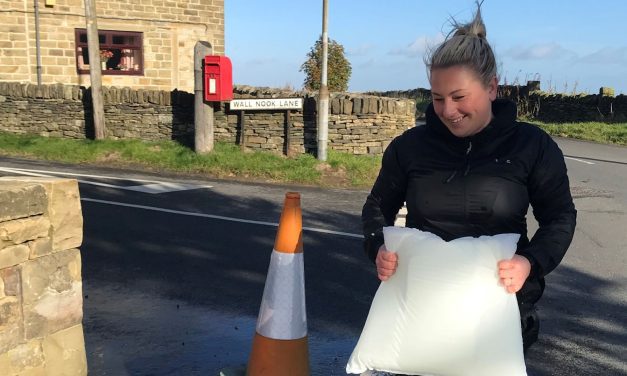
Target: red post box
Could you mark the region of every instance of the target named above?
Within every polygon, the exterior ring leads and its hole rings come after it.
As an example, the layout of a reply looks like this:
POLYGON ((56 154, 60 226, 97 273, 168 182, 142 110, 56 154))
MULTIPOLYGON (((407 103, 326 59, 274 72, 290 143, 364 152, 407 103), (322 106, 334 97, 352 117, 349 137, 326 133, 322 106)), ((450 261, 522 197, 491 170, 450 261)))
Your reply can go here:
POLYGON ((204 97, 206 101, 228 101, 233 99, 232 66, 230 59, 225 56, 217 56, 209 55, 204 57, 204 97))

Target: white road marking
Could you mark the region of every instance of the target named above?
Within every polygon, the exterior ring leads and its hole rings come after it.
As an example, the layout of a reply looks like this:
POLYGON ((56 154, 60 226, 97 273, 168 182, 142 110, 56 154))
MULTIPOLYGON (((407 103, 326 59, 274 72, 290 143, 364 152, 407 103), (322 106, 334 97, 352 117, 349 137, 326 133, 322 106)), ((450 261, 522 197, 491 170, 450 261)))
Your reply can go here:
POLYGON ((49 175, 42 174, 38 173, 35 173, 23 171, 17 169, 9 168, 0 168, 0 171, 8 172, 10 173, 14 173, 22 175, 40 177, 52 177, 49 175))
MULTIPOLYGON (((173 214, 189 216, 215 219, 242 223, 255 224, 274 227, 278 227, 278 223, 250 220, 238 218, 216 215, 168 209, 148 206, 133 204, 110 201, 87 198, 81 198, 82 201, 98 203, 109 205, 119 206, 139 209, 155 211, 173 214)), ((324 229, 308 227, 303 227, 303 230, 306 231, 337 235, 355 238, 363 238, 363 235, 336 231, 324 229)))
POLYGON ((114 180, 121 180, 143 182, 153 183, 134 186, 121 186, 117 185, 78 179, 78 182, 103 187, 154 194, 196 189, 205 188, 213 188, 209 185, 185 184, 148 180, 98 175, 81 174, 64 172, 24 169, 12 168, 0 168, 0 171, 2 171, 29 176, 46 177, 53 177, 56 175, 63 175, 77 177, 87 177, 114 180))
MULTIPOLYGON (((83 174, 56 171, 44 170, 29 169, 17 168, 0 168, 0 170, 6 170, 18 172, 19 171, 37 173, 48 174, 52 173, 58 175, 74 176, 83 177, 98 178, 112 180, 125 180, 141 182, 154 183, 159 183, 159 181, 153 180, 148 180, 131 178, 127 178, 101 175, 83 174)), ((43 176, 49 176, 47 175, 40 175, 43 176)), ((32 176, 38 176, 37 174, 32 176)))
POLYGON ((211 186, 198 185, 194 184, 184 184, 168 182, 159 182, 161 183, 148 184, 136 186, 124 187, 120 187, 120 189, 126 189, 141 192, 153 194, 164 193, 178 191, 189 190, 203 188, 211 188, 211 186))
POLYGON ((594 165, 596 163, 591 162, 576 158, 572 157, 565 157, 563 158, 573 160, 575 161, 590 165, 594 165))
MULTIPOLYGON (((54 172, 40 170, 9 168, 4 168, 0 167, 0 171, 19 174, 28 176, 47 177, 53 177, 53 175, 43 174, 44 172, 62 175, 90 177, 97 178, 117 180, 125 180, 157 183, 137 186, 119 186, 110 184, 80 180, 77 180, 82 183, 111 188, 143 192, 148 193, 161 193, 187 189, 210 188, 213 186, 206 186, 163 182, 159 182, 137 179, 120 178, 108 176, 79 174, 74 173, 54 172)), ((248 220, 230 217, 182 211, 139 205, 86 198, 80 198, 84 201, 113 205, 170 213, 175 214, 201 217, 245 223, 255 224, 278 227, 278 223, 248 220)), ((363 239, 363 235, 309 227, 303 227, 304 231, 323 233, 363 239)))

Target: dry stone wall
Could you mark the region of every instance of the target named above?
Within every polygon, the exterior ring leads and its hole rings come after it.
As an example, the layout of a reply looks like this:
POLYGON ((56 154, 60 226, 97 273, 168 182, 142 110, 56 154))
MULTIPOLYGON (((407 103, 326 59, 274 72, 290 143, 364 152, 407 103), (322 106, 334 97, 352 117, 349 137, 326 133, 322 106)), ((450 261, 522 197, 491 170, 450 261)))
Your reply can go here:
POLYGON ((82 288, 80 246, 82 242, 82 218, 77 181, 65 179, 2 177, 0 181, 0 374, 13 376, 40 375, 54 376, 87 375, 87 367, 82 323, 82 288))
MULTIPOLYGON (((329 102, 328 149, 354 154, 365 154, 376 155, 381 154, 393 138, 415 125, 414 105, 413 100, 385 98, 365 95, 342 93, 332 93, 329 102)), ((306 153, 314 153, 317 149, 317 96, 307 92, 291 92, 272 89, 242 86, 234 88, 234 96, 239 99, 262 98, 276 98, 299 97, 304 99, 303 111, 293 111, 289 114, 291 126, 287 129, 287 111, 272 110, 246 111, 244 115, 244 144, 248 149, 277 151, 291 154, 306 153), (284 147, 287 131, 291 140, 289 151, 284 147)), ((231 111, 228 104, 222 104, 216 114, 216 139, 225 141, 241 143, 242 139, 239 124, 242 115, 241 111, 231 111)))
MULTIPOLYGON (((234 89, 234 98, 277 98, 296 97, 303 98, 304 103, 303 110, 291 110, 289 128, 286 110, 247 111, 242 115, 242 111, 232 111, 226 103, 214 105, 215 140, 243 144, 247 150, 262 150, 280 153, 301 153, 317 151, 317 97, 308 92, 290 92, 273 89, 241 86, 234 89), (245 132, 242 138, 240 123, 243 115, 245 132), (290 141, 290 149, 286 147, 286 136, 290 141)), ((90 91, 82 87, 63 85, 38 85, 0 82, 0 116, 4 118, 0 123, 0 130, 16 133, 26 133, 54 137, 83 138, 92 136, 90 91)), ((194 136, 194 98, 192 94, 180 91, 135 90, 128 88, 104 87, 103 91, 107 136, 114 139, 175 140, 191 146, 194 136)), ((329 103, 329 149, 356 154, 380 154, 394 137, 415 124, 415 104, 412 100, 343 93, 333 93, 329 103)))
MULTIPOLYGON (((627 95, 614 96, 614 89, 601 87, 598 95, 574 95, 546 93, 540 90, 540 81, 530 81, 525 85, 500 85, 498 89, 498 96, 502 98, 509 98, 517 103, 519 116, 546 122, 585 122, 590 121, 613 122, 627 122, 627 95)), ((400 91, 372 92, 373 95, 398 98, 413 98, 417 104, 416 114, 418 119, 422 119, 426 105, 430 102, 431 92, 427 89, 418 89, 400 91)))
POLYGON ((519 114, 527 118, 556 123, 596 121, 607 122, 627 122, 627 96, 623 95, 614 96, 614 89, 602 87, 597 95, 587 95, 583 94, 573 95, 544 92, 540 90, 540 81, 530 81, 525 85, 505 85, 499 86, 498 96, 511 99, 517 102, 519 114))

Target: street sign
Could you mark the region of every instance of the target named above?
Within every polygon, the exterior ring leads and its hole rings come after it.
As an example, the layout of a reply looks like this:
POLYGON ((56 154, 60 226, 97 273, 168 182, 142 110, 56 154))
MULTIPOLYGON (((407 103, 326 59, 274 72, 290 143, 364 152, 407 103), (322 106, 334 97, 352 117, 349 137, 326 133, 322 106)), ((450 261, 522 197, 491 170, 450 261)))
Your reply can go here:
POLYGON ((231 100, 229 106, 230 110, 248 111, 249 110, 271 110, 275 109, 286 110, 300 110, 303 106, 303 98, 261 98, 259 99, 247 99, 231 100))

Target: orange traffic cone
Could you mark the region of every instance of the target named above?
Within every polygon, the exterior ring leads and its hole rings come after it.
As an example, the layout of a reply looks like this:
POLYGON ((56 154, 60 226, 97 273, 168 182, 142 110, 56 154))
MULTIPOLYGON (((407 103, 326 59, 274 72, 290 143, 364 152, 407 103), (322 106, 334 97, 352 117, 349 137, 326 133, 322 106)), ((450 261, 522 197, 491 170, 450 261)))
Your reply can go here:
POLYGON ((304 286, 304 271, 302 237, 302 218, 299 193, 289 192, 286 196, 268 272, 247 371, 247 376, 305 376, 309 374, 307 331, 304 286))

